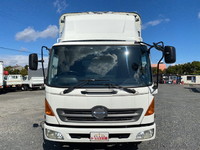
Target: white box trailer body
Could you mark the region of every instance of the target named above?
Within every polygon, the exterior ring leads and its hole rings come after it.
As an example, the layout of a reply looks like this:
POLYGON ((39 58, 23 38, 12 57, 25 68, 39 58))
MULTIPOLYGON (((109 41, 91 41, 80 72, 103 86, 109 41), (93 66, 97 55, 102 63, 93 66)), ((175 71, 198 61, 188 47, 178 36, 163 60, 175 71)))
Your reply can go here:
POLYGON ((60 24, 60 42, 81 41, 92 41, 96 40, 99 41, 103 40, 104 42, 112 40, 113 41, 140 41, 142 40, 141 35, 141 22, 140 17, 138 14, 132 13, 116 13, 110 12, 112 13, 81 13, 63 14, 60 18, 59 22, 60 24))
POLYGON ((4 72, 3 65, 3 61, 0 61, 0 89, 3 89, 3 84, 4 72))
POLYGON ((193 85, 197 84, 195 85, 200 85, 200 75, 185 75, 181 76, 181 82, 185 84, 195 84, 193 85))
POLYGON ((126 142, 140 142, 154 139, 156 134, 156 126, 154 120, 154 102, 153 89, 150 60, 149 55, 145 46, 137 43, 142 41, 141 32, 141 20, 139 15, 135 13, 124 13, 104 12, 94 13, 91 12, 87 13, 81 13, 63 14, 60 19, 60 36, 58 43, 54 44, 50 52, 49 64, 45 88, 46 92, 46 97, 45 104, 46 112, 44 128, 45 139, 52 141, 67 142, 101 142, 105 143, 126 142), (124 87, 117 87, 119 85, 124 87))

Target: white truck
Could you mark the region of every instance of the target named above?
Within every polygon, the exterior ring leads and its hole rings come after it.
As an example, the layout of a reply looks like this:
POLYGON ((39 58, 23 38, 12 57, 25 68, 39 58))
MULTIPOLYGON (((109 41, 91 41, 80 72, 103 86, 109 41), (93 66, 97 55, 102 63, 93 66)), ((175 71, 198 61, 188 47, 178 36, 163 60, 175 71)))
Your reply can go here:
POLYGON ((18 74, 11 74, 9 75, 4 75, 4 89, 8 89, 12 88, 24 91, 26 91, 30 89, 44 89, 44 77, 29 77, 28 75, 24 77, 22 75, 18 74))
POLYGON ((28 75, 23 78, 23 80, 21 88, 23 91, 27 91, 29 89, 44 89, 44 78, 42 74, 42 69, 35 71, 31 71, 33 70, 28 69, 28 75))
POLYGON ((13 88, 21 88, 22 83, 23 81, 23 77, 19 74, 8 75, 4 75, 4 68, 3 61, 0 61, 0 90, 3 90, 13 88))
POLYGON ((4 79, 3 81, 4 76, 3 78, 4 73, 3 68, 3 61, 0 61, 0 90, 3 89, 3 83, 4 79))
POLYGON ((4 75, 4 72, 3 61, 0 61, 0 87, 1 91, 3 88, 4 90, 11 89, 11 88, 16 90, 16 89, 25 91, 29 89, 44 89, 44 78, 42 74, 42 70, 32 71, 33 70, 28 70, 28 75, 24 77, 22 75, 18 74, 12 74, 4 75))
MULTIPOLYGON (((153 85, 150 60, 150 49, 154 47, 162 52, 166 63, 175 63, 175 48, 170 46, 164 46, 162 41, 151 45, 142 42, 141 31, 141 21, 140 17, 137 13, 115 12, 86 12, 84 13, 73 13, 63 14, 60 18, 60 36, 57 43, 50 49, 44 46, 42 48, 48 49, 50 55, 47 76, 45 80, 45 88, 46 92, 45 105, 45 111, 44 136, 47 141, 75 143, 109 143, 138 142, 146 141, 154 139, 156 135, 156 125, 154 121, 154 95, 157 91, 157 86, 153 85)), ((36 70, 39 62, 44 62, 43 57, 39 61, 37 54, 29 54, 29 65, 30 69, 36 70)))
POLYGON ((18 74, 11 74, 7 75, 4 75, 4 89, 11 89, 9 88, 21 89, 23 81, 23 79, 22 75, 18 74))

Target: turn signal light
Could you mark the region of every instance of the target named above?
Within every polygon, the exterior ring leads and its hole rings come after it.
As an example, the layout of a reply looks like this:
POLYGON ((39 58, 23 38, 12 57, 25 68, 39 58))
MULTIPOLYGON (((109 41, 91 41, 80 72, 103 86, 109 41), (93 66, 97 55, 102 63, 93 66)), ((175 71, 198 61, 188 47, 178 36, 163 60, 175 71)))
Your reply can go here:
POLYGON ((47 100, 45 98, 45 111, 46 115, 55 116, 47 100))
POLYGON ((153 99, 145 115, 146 116, 148 116, 154 114, 154 110, 155 104, 154 99, 153 99))

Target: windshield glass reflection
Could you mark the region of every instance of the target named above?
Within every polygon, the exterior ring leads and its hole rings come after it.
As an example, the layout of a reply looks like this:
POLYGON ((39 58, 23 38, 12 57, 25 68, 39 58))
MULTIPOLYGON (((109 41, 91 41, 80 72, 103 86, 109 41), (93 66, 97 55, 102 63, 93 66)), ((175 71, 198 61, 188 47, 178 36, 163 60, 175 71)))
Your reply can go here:
MULTIPOLYGON (((149 60, 149 55, 145 46, 137 45, 135 46, 56 46, 52 48, 49 68, 48 85, 56 87, 67 87, 72 86, 76 84, 82 80, 95 79, 101 79, 108 82, 118 85, 130 87, 145 86, 152 84, 151 78, 151 74, 149 60)), ((95 83, 85 85, 85 87, 104 87, 103 83, 99 82, 95 83)))

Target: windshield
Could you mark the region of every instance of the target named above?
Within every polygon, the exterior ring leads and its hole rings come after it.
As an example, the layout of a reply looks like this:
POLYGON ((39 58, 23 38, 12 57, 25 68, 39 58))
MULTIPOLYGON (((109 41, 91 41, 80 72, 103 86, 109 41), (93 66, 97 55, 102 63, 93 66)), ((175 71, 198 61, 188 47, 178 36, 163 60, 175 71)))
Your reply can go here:
POLYGON ((94 79, 97 80, 103 80, 101 81, 88 83, 83 87, 105 87, 105 83, 111 83, 117 85, 128 87, 132 87, 145 86, 152 84, 151 71, 149 60, 149 54, 147 50, 146 46, 137 45, 131 46, 90 46, 92 45, 84 46, 70 46, 66 45, 64 46, 56 46, 52 48, 50 60, 49 65, 49 71, 47 79, 48 79, 47 84, 54 87, 71 87, 84 80, 94 79))

